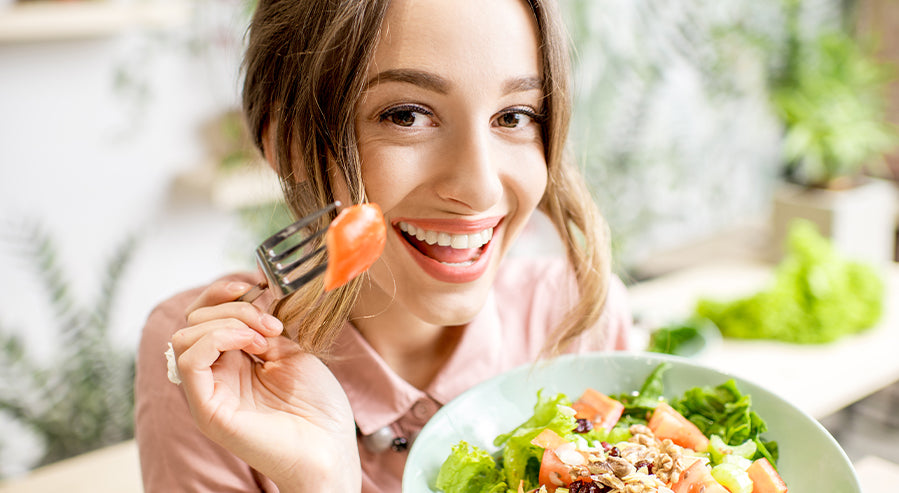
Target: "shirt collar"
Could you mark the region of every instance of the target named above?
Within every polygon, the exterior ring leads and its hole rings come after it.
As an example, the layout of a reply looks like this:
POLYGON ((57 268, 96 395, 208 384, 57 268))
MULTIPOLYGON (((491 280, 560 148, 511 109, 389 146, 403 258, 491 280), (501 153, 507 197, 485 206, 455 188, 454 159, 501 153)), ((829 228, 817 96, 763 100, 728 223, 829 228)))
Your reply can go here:
POLYGON ((397 375, 375 351, 352 324, 346 322, 338 336, 329 367, 343 387, 355 415, 356 424, 362 434, 368 435, 397 421, 406 414, 417 401, 429 396, 442 405, 473 385, 493 375, 499 366, 501 345, 499 324, 500 320, 492 290, 480 313, 468 324, 459 330, 465 330, 453 354, 428 387, 423 391, 416 388, 397 375))
POLYGON ((362 434, 368 435, 398 420, 424 394, 396 374, 366 341, 353 325, 345 323, 337 339, 329 367, 342 386, 353 410, 357 426, 362 434))

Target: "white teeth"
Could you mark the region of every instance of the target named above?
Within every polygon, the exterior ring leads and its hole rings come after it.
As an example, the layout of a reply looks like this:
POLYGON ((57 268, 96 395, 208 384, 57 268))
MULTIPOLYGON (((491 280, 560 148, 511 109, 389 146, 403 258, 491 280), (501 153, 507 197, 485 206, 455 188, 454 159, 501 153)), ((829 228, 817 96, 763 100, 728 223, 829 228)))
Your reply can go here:
POLYGON ((399 225, 400 230, 417 239, 431 245, 437 244, 439 246, 450 246, 457 249, 462 249, 479 248, 491 240, 493 232, 493 228, 489 228, 482 231, 470 234, 454 234, 418 228, 411 224, 400 222, 399 225))

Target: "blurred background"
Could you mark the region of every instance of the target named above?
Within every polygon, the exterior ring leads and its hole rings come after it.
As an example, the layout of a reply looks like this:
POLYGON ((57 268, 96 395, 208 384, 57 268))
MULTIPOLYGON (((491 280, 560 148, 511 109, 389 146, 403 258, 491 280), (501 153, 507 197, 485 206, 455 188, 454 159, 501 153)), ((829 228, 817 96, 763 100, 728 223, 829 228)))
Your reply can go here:
MULTIPOLYGON (((207 282, 226 272, 254 267, 250 253, 260 239, 289 221, 278 201, 278 185, 249 144, 239 113, 241 51, 252 4, 251 0, 0 0, 0 274, 0 478, 20 478, 35 468, 130 440, 133 355, 143 323, 153 306, 175 292, 207 282)), ((896 259, 896 185, 899 174, 895 123, 899 121, 899 86, 895 78, 899 52, 899 2, 888 0, 562 0, 573 42, 576 95, 571 148, 612 228, 617 271, 630 287, 717 259, 754 259, 777 263, 793 216, 807 217, 840 250, 886 273, 896 259), (847 208, 862 214, 849 220, 821 203, 839 191, 854 198, 847 208), (800 213, 802 198, 812 194, 812 213, 800 213)), ((866 409, 876 409, 872 435, 888 438, 880 456, 899 463, 898 392, 884 382, 883 390, 823 420, 848 449, 860 435, 853 419, 866 409)), ((538 221, 525 237, 524 253, 544 250, 538 221)))

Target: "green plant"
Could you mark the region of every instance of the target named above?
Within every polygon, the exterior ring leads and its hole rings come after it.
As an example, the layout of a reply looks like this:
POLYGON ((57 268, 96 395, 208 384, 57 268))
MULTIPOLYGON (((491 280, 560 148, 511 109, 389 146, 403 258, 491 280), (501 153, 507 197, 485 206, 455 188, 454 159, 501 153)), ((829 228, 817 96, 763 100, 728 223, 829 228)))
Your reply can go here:
POLYGON ((865 167, 874 164, 884 154, 892 150, 898 144, 896 128, 887 121, 885 91, 893 73, 886 65, 877 61, 854 38, 844 31, 835 31, 822 34, 810 42, 793 46, 794 59, 772 89, 772 102, 785 127, 783 154, 788 179, 804 185, 820 187, 836 187, 841 182, 851 181, 861 175, 865 167))
POLYGON ((82 305, 73 295, 73 286, 65 277, 54 241, 41 226, 27 226, 13 242, 26 262, 34 267, 58 330, 51 334, 39 327, 27 328, 32 331, 41 331, 48 336, 46 343, 51 349, 49 362, 37 360, 21 336, 22 330, 12 331, 5 327, 0 329, 0 410, 35 432, 44 441, 43 455, 37 465, 44 465, 133 437, 133 399, 134 353, 114 346, 109 336, 110 319, 125 269, 133 254, 136 239, 131 235, 117 248, 105 267, 99 294, 92 303, 82 305))

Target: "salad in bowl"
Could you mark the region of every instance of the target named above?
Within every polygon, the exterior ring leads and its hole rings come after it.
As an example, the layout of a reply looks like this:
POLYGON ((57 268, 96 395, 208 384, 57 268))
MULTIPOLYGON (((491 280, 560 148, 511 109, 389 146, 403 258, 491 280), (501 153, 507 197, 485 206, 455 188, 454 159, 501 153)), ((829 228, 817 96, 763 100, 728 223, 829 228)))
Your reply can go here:
POLYGON ((821 425, 785 401, 750 382, 702 366, 684 358, 643 353, 600 353, 565 357, 516 369, 473 388, 443 408, 424 428, 411 449, 403 480, 403 492, 576 493, 752 493, 820 491, 860 492, 858 481, 846 455, 821 425))

